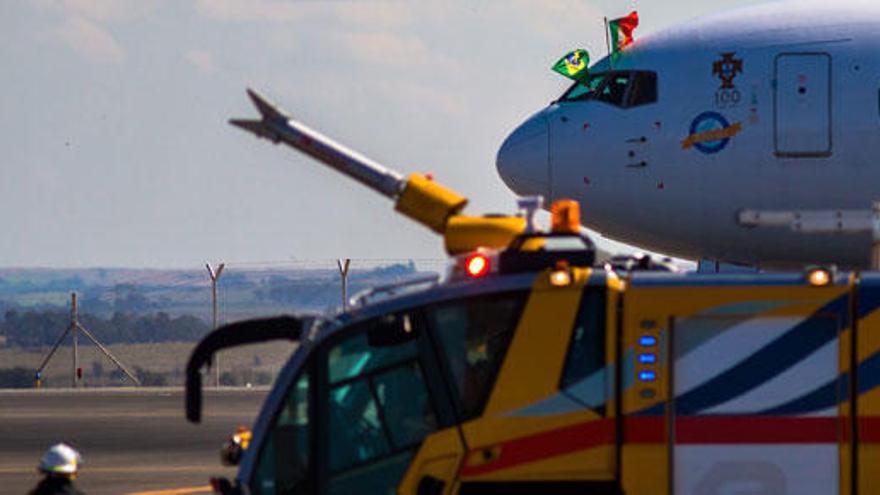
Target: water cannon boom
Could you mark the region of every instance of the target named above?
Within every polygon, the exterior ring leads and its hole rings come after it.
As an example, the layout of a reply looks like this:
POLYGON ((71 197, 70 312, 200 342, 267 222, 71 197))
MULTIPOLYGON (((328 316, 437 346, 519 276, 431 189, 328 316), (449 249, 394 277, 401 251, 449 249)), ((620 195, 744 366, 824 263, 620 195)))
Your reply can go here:
POLYGON ((468 202, 466 198, 420 174, 413 174, 406 178, 397 172, 389 169, 338 143, 292 118, 289 114, 254 90, 248 88, 247 93, 260 114, 262 119, 231 119, 229 123, 277 144, 282 142, 367 186, 394 201, 396 210, 439 233, 444 235, 446 249, 451 255, 471 251, 479 247, 496 248, 506 247, 512 239, 525 231, 525 218, 517 216, 473 217, 458 215, 468 202))

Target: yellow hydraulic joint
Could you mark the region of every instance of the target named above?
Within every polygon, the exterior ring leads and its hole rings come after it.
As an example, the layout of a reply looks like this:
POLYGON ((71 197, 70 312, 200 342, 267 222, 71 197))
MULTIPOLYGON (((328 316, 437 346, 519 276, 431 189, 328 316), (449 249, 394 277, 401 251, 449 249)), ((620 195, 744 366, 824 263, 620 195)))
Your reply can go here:
POLYGON ((487 216, 477 217, 460 215, 467 202, 466 198, 423 175, 413 174, 407 178, 353 151, 295 120, 285 111, 254 90, 248 89, 248 95, 261 115, 261 119, 231 119, 229 123, 278 144, 282 142, 331 167, 395 201, 395 209, 399 212, 444 236, 446 251, 453 255, 473 251, 478 248, 503 249, 527 229, 526 220, 518 216, 487 216))
POLYGON ((441 185, 434 182, 426 176, 418 174, 412 174, 405 183, 404 187, 397 199, 395 209, 399 212, 417 221, 438 233, 442 234, 446 232, 447 224, 450 218, 462 210, 467 205, 467 199, 453 191, 441 185))

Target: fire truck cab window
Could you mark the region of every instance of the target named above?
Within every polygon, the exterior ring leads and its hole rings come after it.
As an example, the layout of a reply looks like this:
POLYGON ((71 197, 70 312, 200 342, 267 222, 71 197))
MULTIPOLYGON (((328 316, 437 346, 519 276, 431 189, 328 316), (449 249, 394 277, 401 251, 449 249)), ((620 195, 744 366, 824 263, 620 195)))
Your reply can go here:
POLYGON ((445 371, 453 391, 460 420, 464 421, 480 414, 488 397, 518 321, 526 295, 518 292, 495 295, 443 304, 428 310, 428 320, 431 333, 441 352, 441 362, 445 364, 445 371))
POLYGON ((313 409, 310 391, 312 386, 310 381, 311 373, 308 368, 289 390, 272 428, 262 449, 258 464, 256 479, 252 487, 252 493, 260 495, 303 495, 312 493, 314 488, 310 463, 313 457, 310 453, 313 426, 309 416, 313 409))
POLYGON ((362 324, 356 334, 344 340, 329 351, 328 362, 329 382, 336 383, 406 360, 415 359, 418 353, 415 339, 418 335, 419 329, 414 327, 414 319, 408 314, 401 315, 386 315, 362 324), (375 341, 385 339, 387 344, 398 344, 396 345, 383 345, 375 341), (396 336, 405 337, 396 342, 392 341, 396 336))
POLYGON ((611 379, 606 373, 606 354, 605 309, 606 299, 604 291, 586 289, 583 295, 578 316, 573 327, 568 351, 559 388, 570 398, 586 407, 603 413, 606 400, 607 381, 611 379))
POLYGON ((422 370, 417 342, 421 335, 416 319, 407 314, 381 317, 361 326, 330 347, 326 354, 328 385, 326 404, 328 417, 326 430, 329 467, 328 494, 368 493, 393 494, 421 440, 439 426, 422 370))

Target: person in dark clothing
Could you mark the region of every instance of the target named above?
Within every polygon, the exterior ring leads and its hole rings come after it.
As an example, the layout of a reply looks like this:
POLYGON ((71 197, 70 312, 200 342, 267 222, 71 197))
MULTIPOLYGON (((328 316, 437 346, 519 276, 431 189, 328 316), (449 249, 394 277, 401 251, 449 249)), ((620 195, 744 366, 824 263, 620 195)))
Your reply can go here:
POLYGON ((77 475, 79 465, 82 461, 80 454, 73 448, 63 443, 59 443, 49 448, 41 459, 38 469, 45 476, 35 488, 31 491, 29 495, 85 495, 76 488, 73 482, 77 475))
POLYGON ((30 495, 85 495, 75 487, 71 478, 52 475, 48 475, 30 492, 30 495))

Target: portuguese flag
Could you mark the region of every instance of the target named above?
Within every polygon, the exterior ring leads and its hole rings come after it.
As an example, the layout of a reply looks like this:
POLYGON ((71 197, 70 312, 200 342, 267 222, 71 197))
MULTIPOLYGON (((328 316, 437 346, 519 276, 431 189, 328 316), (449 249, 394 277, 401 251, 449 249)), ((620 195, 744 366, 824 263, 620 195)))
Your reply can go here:
POLYGON ((589 56, 587 51, 583 49, 578 49, 568 53, 557 62, 551 69, 556 72, 576 81, 585 82, 588 77, 589 56))
POLYGON ((611 40, 611 48, 612 54, 617 54, 634 41, 633 32, 639 25, 638 12, 634 11, 625 17, 610 20, 608 24, 611 40))

